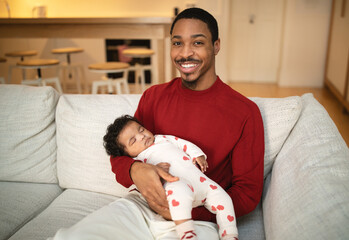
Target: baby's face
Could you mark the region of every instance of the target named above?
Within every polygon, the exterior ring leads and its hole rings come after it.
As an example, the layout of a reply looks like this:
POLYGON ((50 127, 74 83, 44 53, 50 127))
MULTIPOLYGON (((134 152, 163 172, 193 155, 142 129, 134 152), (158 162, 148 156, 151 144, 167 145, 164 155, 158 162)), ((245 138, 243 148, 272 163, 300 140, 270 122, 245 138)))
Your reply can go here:
POLYGON ((130 121, 120 133, 118 139, 119 143, 120 143, 125 146, 125 150, 131 157, 135 157, 139 155, 142 151, 146 149, 154 143, 154 136, 152 133, 136 122, 132 121, 130 121))

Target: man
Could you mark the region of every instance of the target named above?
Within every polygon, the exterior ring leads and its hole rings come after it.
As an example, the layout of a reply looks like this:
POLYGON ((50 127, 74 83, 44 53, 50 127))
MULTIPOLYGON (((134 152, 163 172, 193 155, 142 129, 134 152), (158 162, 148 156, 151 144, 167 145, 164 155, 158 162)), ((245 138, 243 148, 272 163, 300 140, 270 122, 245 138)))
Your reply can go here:
MULTIPOLYGON (((145 91, 139 103, 135 116, 146 128, 155 134, 174 135, 192 142, 201 148, 207 156, 208 166, 206 175, 224 188, 232 199, 237 217, 244 215, 255 209, 261 197, 263 185, 264 153, 264 137, 262 120, 258 107, 252 102, 232 89, 220 80, 215 71, 215 57, 220 49, 220 42, 217 23, 213 16, 204 10, 195 8, 185 10, 178 15, 171 26, 171 56, 173 63, 182 75, 168 83, 155 86, 145 91)), ((134 183, 144 199, 135 192, 91 214, 68 230, 61 230, 56 234, 56 239, 83 239, 87 236, 91 239, 157 239, 175 239, 179 237, 175 233, 173 221, 164 221, 171 219, 165 192, 161 181, 178 181, 177 177, 169 174, 160 167, 138 162, 128 157, 111 157, 112 170, 116 175, 117 181, 126 187, 130 186, 134 183)), ((214 223, 216 217, 203 207, 193 208, 192 215, 193 220, 202 220, 195 222, 199 239, 218 239, 217 228, 214 223)))
MULTIPOLYGON (((250 212, 256 207, 262 194, 263 174, 264 139, 262 120, 259 110, 255 104, 233 90, 218 78, 215 71, 215 57, 220 49, 220 42, 216 20, 208 13, 202 9, 194 8, 185 10, 178 15, 171 26, 171 55, 172 61, 182 76, 173 80, 169 83, 153 87, 144 93, 134 116, 141 121, 146 128, 156 134, 165 134, 174 135, 190 141, 201 147, 208 157, 209 168, 206 174, 212 179, 220 184, 229 194, 233 200, 237 216, 241 216, 250 212)), ((145 198, 151 208, 167 219, 170 219, 165 193, 160 180, 174 181, 175 179, 160 168, 134 161, 129 158, 115 158, 111 157, 112 170, 116 175, 118 182, 127 187, 134 183, 145 198)), ((193 209, 193 218, 199 220, 214 221, 214 216, 203 208, 193 209)))

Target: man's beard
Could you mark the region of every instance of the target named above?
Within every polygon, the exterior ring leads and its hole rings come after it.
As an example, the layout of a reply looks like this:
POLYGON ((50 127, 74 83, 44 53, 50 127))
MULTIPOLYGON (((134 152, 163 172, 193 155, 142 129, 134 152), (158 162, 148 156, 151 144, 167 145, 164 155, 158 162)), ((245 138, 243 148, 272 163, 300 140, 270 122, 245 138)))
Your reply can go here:
MULTIPOLYGON (((181 73, 185 76, 183 77, 182 78, 182 82, 184 86, 190 89, 195 89, 197 85, 198 79, 192 80, 187 80, 190 76, 193 73, 181 73)), ((202 61, 192 58, 193 57, 190 57, 186 58, 182 58, 178 60, 176 60, 177 64, 181 64, 187 62, 195 63, 199 63, 202 61)))
MULTIPOLYGON (((184 86, 190 89, 195 89, 197 85, 198 79, 192 80, 189 81, 182 77, 182 82, 184 86)), ((185 74, 187 78, 190 74, 185 74)))

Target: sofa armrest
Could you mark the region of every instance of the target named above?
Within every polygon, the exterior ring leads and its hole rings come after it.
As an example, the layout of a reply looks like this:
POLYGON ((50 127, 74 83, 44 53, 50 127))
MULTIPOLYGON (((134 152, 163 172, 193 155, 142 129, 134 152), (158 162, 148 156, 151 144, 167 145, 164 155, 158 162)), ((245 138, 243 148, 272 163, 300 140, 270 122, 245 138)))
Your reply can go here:
POLYGON ((263 197, 263 207, 264 221, 267 239, 346 239, 349 235, 349 163, 349 150, 333 122, 323 107, 315 100, 311 94, 302 95, 303 105, 303 110, 299 119, 278 155, 275 161, 270 178, 267 178, 263 197))

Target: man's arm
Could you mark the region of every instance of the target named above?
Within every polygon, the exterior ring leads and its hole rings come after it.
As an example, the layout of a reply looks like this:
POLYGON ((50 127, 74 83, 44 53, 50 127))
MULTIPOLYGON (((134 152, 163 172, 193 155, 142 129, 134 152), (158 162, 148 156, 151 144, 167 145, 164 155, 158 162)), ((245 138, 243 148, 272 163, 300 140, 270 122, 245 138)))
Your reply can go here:
POLYGON ((137 188, 146 200, 150 208, 156 212, 161 215, 166 219, 170 220, 171 216, 169 210, 168 203, 166 197, 166 193, 161 181, 163 179, 168 182, 178 181, 179 177, 175 177, 166 172, 165 170, 158 166, 143 163, 139 162, 135 162, 131 167, 130 174, 132 177, 133 181, 137 188))
MULTIPOLYGON (((250 115, 245 122, 239 142, 236 144, 229 157, 231 162, 232 172, 232 186, 226 190, 232 199, 234 206, 236 216, 239 217, 249 213, 255 209, 261 198, 263 186, 264 158, 264 135, 263 122, 258 108, 256 105, 254 111, 250 115)), ((215 217, 208 211, 201 207, 193 209, 192 214, 194 220, 197 219, 209 221, 215 221, 215 217)))
POLYGON ((130 176, 129 172, 132 165, 135 161, 135 160, 131 158, 126 156, 122 156, 118 157, 111 156, 110 159, 111 164, 112 168, 112 172, 115 174, 117 182, 127 188, 131 186, 133 183, 133 182, 130 176))
POLYGON ((226 191, 232 198, 237 217, 245 215, 254 210, 260 201, 263 189, 264 158, 264 134, 263 121, 258 107, 255 104, 255 109, 245 123, 242 135, 231 154, 231 165, 233 174, 232 177, 232 187, 226 191))

